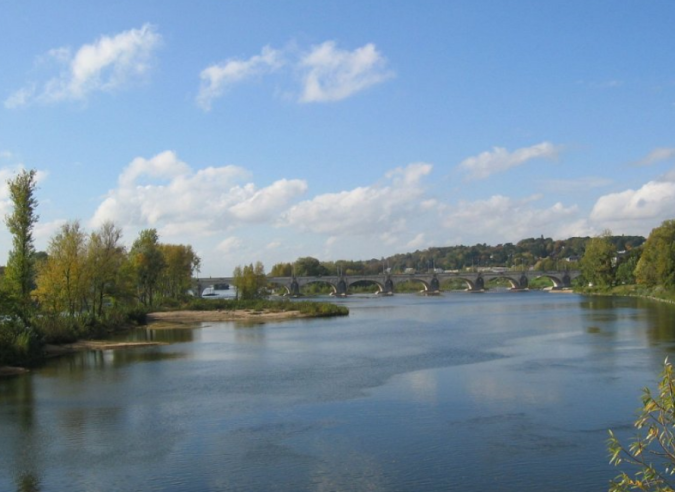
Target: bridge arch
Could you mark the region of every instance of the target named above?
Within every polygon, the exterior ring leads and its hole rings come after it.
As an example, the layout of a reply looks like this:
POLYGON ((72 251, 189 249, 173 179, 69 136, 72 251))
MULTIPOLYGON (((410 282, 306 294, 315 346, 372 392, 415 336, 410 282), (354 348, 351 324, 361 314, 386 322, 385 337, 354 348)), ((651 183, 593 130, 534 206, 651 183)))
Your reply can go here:
POLYGON ((301 295, 302 288, 315 284, 326 285, 330 287, 331 293, 330 295, 336 295, 338 292, 338 286, 334 283, 326 279, 318 278, 314 279, 311 279, 302 283, 298 285, 298 290, 297 295, 301 295))
POLYGON ((377 288, 377 293, 382 293, 387 291, 386 285, 380 281, 376 279, 366 279, 360 278, 349 282, 342 280, 345 284, 345 288, 344 295, 346 295, 353 287, 361 285, 371 285, 377 288))
POLYGON ((423 292, 427 293, 439 291, 439 285, 437 277, 435 283, 432 278, 430 281, 414 276, 399 278, 395 280, 392 280, 392 285, 394 288, 402 284, 410 282, 421 283, 423 288, 423 292))
POLYGON ((553 289, 559 289, 571 287, 571 277, 567 274, 559 275, 555 274, 543 273, 535 278, 546 278, 550 280, 553 284, 553 289))
POLYGON ((512 275, 501 275, 493 276, 488 280, 491 282, 497 280, 504 280, 508 282, 512 290, 524 290, 529 288, 529 281, 528 277, 523 273, 520 277, 512 275))

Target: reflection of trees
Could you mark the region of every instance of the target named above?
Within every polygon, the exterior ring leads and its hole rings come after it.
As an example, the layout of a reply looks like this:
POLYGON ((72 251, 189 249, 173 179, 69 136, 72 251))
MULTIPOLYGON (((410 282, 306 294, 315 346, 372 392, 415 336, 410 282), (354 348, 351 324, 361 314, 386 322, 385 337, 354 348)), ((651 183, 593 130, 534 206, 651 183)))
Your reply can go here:
POLYGON ((166 343, 182 343, 194 341, 194 329, 176 329, 172 328, 170 329, 161 329, 155 330, 151 329, 145 330, 148 334, 147 341, 154 341, 166 343))
POLYGON ((40 485, 40 480, 31 473, 22 473, 17 479, 17 492, 38 492, 41 490, 40 485))
POLYGON ((39 439, 35 431, 38 425, 35 421, 33 377, 29 375, 24 375, 4 381, 0 397, 0 407, 3 411, 2 415, 7 424, 2 427, 3 431, 0 437, 0 446, 7 468, 16 472, 14 480, 17 492, 36 492, 40 490, 39 469, 39 457, 36 451, 40 447, 39 439), (10 459, 14 462, 9 464, 10 459))
POLYGON ((17 418, 17 425, 22 430, 30 430, 34 422, 33 399, 33 390, 32 377, 27 375, 12 378, 4 382, 6 386, 3 391, 0 391, 0 406, 3 408, 12 408, 16 410, 9 415, 17 418))
MULTIPOLYGON (((664 303, 645 300, 641 300, 637 305, 645 310, 648 314, 649 325, 647 331, 647 335, 650 343, 654 345, 664 342, 672 342, 675 336, 675 327, 672 322, 673 316, 675 313, 675 309, 672 305, 664 303)), ((669 346, 667 350, 675 353, 675 347, 669 346)))
POLYGON ((238 343, 245 343, 260 344, 266 341, 264 326, 256 325, 249 325, 236 323, 235 338, 238 343))

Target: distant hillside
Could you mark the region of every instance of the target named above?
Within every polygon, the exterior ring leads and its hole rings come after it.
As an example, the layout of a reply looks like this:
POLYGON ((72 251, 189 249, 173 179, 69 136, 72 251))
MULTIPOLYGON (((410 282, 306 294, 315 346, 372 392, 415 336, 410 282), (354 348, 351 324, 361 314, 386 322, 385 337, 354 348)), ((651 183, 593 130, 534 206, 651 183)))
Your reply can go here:
MULTIPOLYGON (((271 274, 275 275, 290 274, 292 270, 297 275, 327 275, 342 272, 349 275, 360 274, 377 274, 388 268, 393 273, 402 273, 408 268, 416 271, 441 270, 462 270, 472 268, 504 267, 517 269, 534 267, 547 270, 577 267, 576 262, 583 256, 589 237, 574 237, 564 240, 555 240, 542 237, 524 239, 515 244, 508 243, 492 246, 485 244, 478 244, 471 246, 462 246, 434 247, 424 250, 394 255, 386 258, 363 260, 341 260, 333 262, 324 262, 310 257, 300 258, 293 264, 288 263, 275 265, 271 274)), ((628 251, 641 246, 646 240, 641 236, 613 236, 609 238, 619 251, 628 251)))

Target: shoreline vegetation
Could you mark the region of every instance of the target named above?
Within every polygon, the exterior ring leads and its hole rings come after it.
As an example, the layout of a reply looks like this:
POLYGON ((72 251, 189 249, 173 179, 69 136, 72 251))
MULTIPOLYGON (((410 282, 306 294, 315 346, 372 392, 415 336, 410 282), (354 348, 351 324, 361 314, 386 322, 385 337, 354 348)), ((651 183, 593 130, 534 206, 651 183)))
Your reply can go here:
MULTIPOLYGON (((349 311, 346 307, 324 302, 305 301, 239 300, 192 299, 187 303, 170 308, 164 308, 149 312, 138 318, 138 322, 133 326, 120 326, 109 332, 109 334, 142 327, 151 323, 155 329, 181 328, 188 324, 205 322, 236 321, 251 323, 262 323, 305 318, 317 318, 349 315, 349 311)), ((165 345, 163 342, 134 342, 84 339, 65 343, 45 343, 38 365, 48 359, 81 351, 96 350, 113 350, 165 345)), ((30 372, 27 367, 0 366, 0 378, 16 376, 30 372)))

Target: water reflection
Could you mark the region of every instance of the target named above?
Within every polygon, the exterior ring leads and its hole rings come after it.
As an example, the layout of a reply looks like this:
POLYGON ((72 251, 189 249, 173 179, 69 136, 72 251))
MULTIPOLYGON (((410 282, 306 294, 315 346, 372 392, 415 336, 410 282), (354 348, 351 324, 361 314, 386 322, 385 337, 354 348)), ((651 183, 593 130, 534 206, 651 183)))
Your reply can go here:
POLYGON ((41 492, 40 480, 31 473, 22 473, 17 479, 17 492, 41 492))
POLYGON ((264 325, 243 325, 237 324, 235 330, 235 340, 240 343, 253 344, 263 344, 266 340, 266 331, 264 325))
POLYGON ((35 399, 33 379, 30 375, 23 375, 0 381, 0 435, 10 439, 2 447, 2 457, 0 468, 6 477, 14 477, 16 490, 20 492, 29 492, 41 490, 38 470, 40 466, 40 438, 36 435, 37 424, 35 410, 35 399))
POLYGON ((494 490, 494 483, 507 483, 520 492, 547 490, 586 492, 600 490, 615 473, 607 464, 605 447, 606 429, 631 423, 641 387, 657 373, 664 354, 673 350, 672 306, 644 305, 637 301, 534 293, 515 295, 510 293, 450 294, 434 298, 407 296, 339 300, 351 307, 350 317, 246 326, 234 323, 208 323, 183 328, 138 330, 127 334, 131 340, 169 342, 164 346, 84 352, 54 360, 32 374, 0 381, 0 490, 90 491, 114 483, 118 490, 199 491, 206 490, 287 491, 360 490, 422 490, 436 492, 458 489, 457 480, 470 479, 474 490, 494 490))

